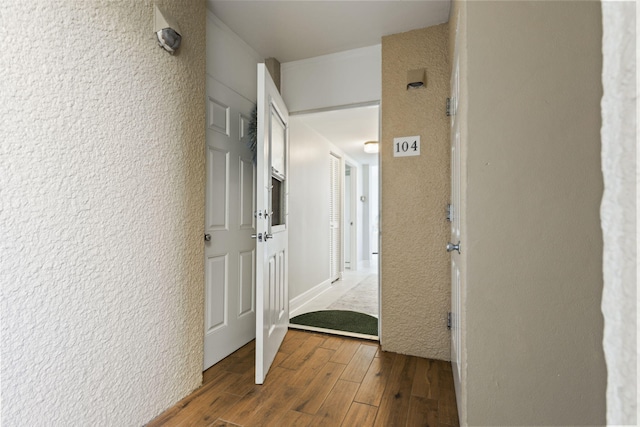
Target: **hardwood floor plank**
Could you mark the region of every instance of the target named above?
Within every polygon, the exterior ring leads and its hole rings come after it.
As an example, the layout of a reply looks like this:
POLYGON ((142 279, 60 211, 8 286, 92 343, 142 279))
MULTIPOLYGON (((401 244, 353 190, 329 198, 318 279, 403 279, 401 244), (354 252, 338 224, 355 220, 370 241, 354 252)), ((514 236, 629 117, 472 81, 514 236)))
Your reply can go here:
POLYGON ((332 362, 345 364, 346 365, 348 364, 360 345, 360 341, 353 339, 345 339, 340 346, 335 352, 334 355, 330 361, 332 362))
POLYGON ((351 405, 358 388, 358 384, 342 380, 338 380, 320 408, 314 418, 313 427, 333 427, 340 426, 346 415, 351 405))
POLYGON ((397 355, 394 361, 389 380, 385 389, 378 411, 374 426, 385 427, 397 425, 404 426, 407 419, 412 385, 415 374, 417 358, 412 356, 397 355))
POLYGON ((439 391, 439 369, 440 363, 437 361, 428 359, 418 358, 417 362, 415 378, 414 379, 412 391, 412 396, 424 397, 424 398, 437 400, 439 391))
POLYGON ((335 351, 324 348, 316 348, 314 352, 300 369, 298 369, 292 382, 291 381, 291 386, 302 390, 310 384, 317 375, 320 370, 324 367, 334 354, 335 351))
POLYGON ((336 336, 328 336, 325 341, 321 346, 321 347, 326 348, 332 350, 337 350, 340 346, 344 340, 340 337, 336 336))
POLYGON ((439 375, 440 393, 438 401, 438 411, 440 423, 452 426, 459 426, 459 421, 458 417, 455 393, 455 389, 452 370, 450 362, 438 361, 439 365, 439 375))
POLYGON ((217 420, 219 416, 233 406, 241 397, 227 393, 222 393, 210 396, 208 400, 203 400, 198 407, 193 409, 192 413, 177 425, 179 427, 207 427, 217 420))
POLYGON ((293 407, 297 411, 309 414, 316 414, 344 370, 346 365, 328 362, 323 367, 298 399, 293 407))
POLYGON ((342 374, 341 379, 349 381, 361 383, 377 351, 377 346, 361 344, 342 374))
POLYGON ((204 383, 201 387, 150 422, 149 427, 199 426, 236 427, 266 426, 289 427, 343 426, 347 427, 424 425, 446 427, 459 427, 451 366, 448 362, 434 361, 380 351, 380 346, 370 342, 346 337, 336 337, 304 331, 289 331, 285 339, 287 352, 279 351, 264 385, 255 385, 255 343, 248 344, 203 373, 204 383))
POLYGON ((219 417, 220 419, 241 425, 244 425, 253 415, 264 402, 268 400, 273 389, 278 387, 278 382, 285 382, 289 371, 279 367, 271 369, 263 385, 255 387, 245 395, 228 411, 219 417))
POLYGON ((354 401, 374 406, 379 406, 392 369, 394 358, 387 355, 384 357, 375 357, 371 363, 367 372, 355 397, 354 401))
POLYGON ((324 341, 322 337, 311 335, 292 353, 286 359, 281 362, 279 366, 283 368, 295 370, 300 368, 303 363, 308 360, 315 351, 324 341))
POLYGON ((435 400, 427 399, 420 396, 411 396, 410 399, 408 416, 406 426, 409 427, 438 426, 439 422, 438 409, 438 402, 435 400))
POLYGON ((280 348, 279 352, 290 354, 299 348, 311 335, 302 331, 289 329, 287 332, 280 348))
POLYGON ((341 426, 346 427, 368 427, 373 426, 376 416, 378 408, 376 407, 364 404, 353 402, 341 426))
POLYGON ((289 410, 275 425, 282 427, 309 427, 313 426, 313 416, 308 414, 302 413, 293 410, 289 410))

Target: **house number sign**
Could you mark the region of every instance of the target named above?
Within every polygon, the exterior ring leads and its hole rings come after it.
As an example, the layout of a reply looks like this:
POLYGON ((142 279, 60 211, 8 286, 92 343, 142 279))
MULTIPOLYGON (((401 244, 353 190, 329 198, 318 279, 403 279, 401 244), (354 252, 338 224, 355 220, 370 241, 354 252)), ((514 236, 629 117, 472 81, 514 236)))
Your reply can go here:
POLYGON ((394 138, 393 143, 393 153, 394 157, 419 156, 420 154, 420 136, 412 136, 406 137, 394 138))

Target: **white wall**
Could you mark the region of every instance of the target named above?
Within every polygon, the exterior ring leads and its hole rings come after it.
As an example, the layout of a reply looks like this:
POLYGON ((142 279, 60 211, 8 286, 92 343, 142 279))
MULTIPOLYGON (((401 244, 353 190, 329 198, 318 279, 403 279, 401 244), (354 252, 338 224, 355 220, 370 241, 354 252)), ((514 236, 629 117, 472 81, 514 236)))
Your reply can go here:
POLYGON ((379 101, 381 96, 381 45, 372 46, 293 62, 283 63, 281 67, 282 89, 282 96, 290 112, 297 112, 353 104, 379 101))
POLYGON ((207 9, 206 70, 208 74, 226 86, 255 103, 257 99, 257 64, 265 61, 264 59, 231 30, 219 19, 207 9))
POLYGON ((1 350, 2 426, 28 425, 72 426, 105 425, 142 425, 201 384, 203 321, 203 259, 204 159, 205 3, 177 0, 159 1, 180 25, 184 38, 179 53, 172 56, 158 47, 153 31, 153 3, 133 1, 29 2, 10 0, 3 2, 0 25, 3 47, 0 117, 4 137, 0 149, 0 259, 2 330, 1 350))
POLYGON ((635 2, 614 2, 606 1, 602 3, 603 25, 603 71, 602 80, 604 92, 602 102, 602 168, 604 176, 604 192, 601 208, 601 215, 604 240, 604 286, 602 308, 604 316, 604 348, 608 371, 607 400, 607 424, 612 425, 637 425, 638 396, 637 391, 637 231, 637 97, 636 32, 637 6, 635 2))
MULTIPOLYGON (((344 171, 344 159, 348 159, 341 150, 309 127, 303 121, 303 116, 290 116, 290 161, 289 216, 290 220, 289 237, 289 296, 292 300, 317 286, 328 285, 329 274, 329 157, 332 152, 342 157, 344 171)), ((358 172, 356 179, 361 180, 361 165, 349 158, 350 163, 357 166, 358 172)))

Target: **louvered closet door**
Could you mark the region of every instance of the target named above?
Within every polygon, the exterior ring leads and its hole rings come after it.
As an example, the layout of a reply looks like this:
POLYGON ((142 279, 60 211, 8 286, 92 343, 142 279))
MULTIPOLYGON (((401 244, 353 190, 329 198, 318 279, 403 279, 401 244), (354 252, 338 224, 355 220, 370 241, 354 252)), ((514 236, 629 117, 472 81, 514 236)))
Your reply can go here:
POLYGON ((341 159, 332 153, 330 156, 330 237, 330 277, 332 282, 340 279, 341 250, 341 215, 342 207, 341 203, 342 199, 341 188, 341 159))

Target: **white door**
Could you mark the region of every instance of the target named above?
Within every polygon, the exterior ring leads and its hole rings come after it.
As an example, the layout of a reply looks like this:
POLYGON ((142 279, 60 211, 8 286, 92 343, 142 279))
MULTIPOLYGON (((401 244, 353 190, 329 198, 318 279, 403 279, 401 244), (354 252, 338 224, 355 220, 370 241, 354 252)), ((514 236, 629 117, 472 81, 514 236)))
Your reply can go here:
POLYGON ((262 384, 288 329, 289 313, 288 284, 288 174, 289 170, 288 111, 275 85, 264 64, 258 64, 258 111, 257 148, 257 169, 256 272, 256 384, 262 384))
POLYGON ((341 159, 331 152, 330 157, 330 184, 330 200, 329 213, 330 217, 329 230, 330 256, 330 279, 332 282, 340 279, 341 267, 341 219, 342 208, 341 179, 342 175, 341 170, 341 159))
POLYGON ((457 108, 459 100, 459 70, 458 61, 456 56, 451 82, 451 94, 450 103, 451 127, 451 203, 449 213, 449 218, 451 222, 451 237, 447 249, 451 254, 451 269, 452 279, 451 300, 452 362, 454 369, 454 378, 458 385, 460 384, 461 356, 461 304, 461 294, 463 275, 463 265, 461 254, 463 250, 462 233, 462 200, 461 185, 462 175, 461 162, 460 123, 457 113, 457 108))
POLYGON ((255 337, 255 241, 250 238, 255 229, 254 211, 255 189, 255 167, 253 163, 253 154, 247 144, 248 126, 254 104, 212 78, 207 76, 206 184, 205 232, 205 308, 204 370, 250 341, 255 337))

